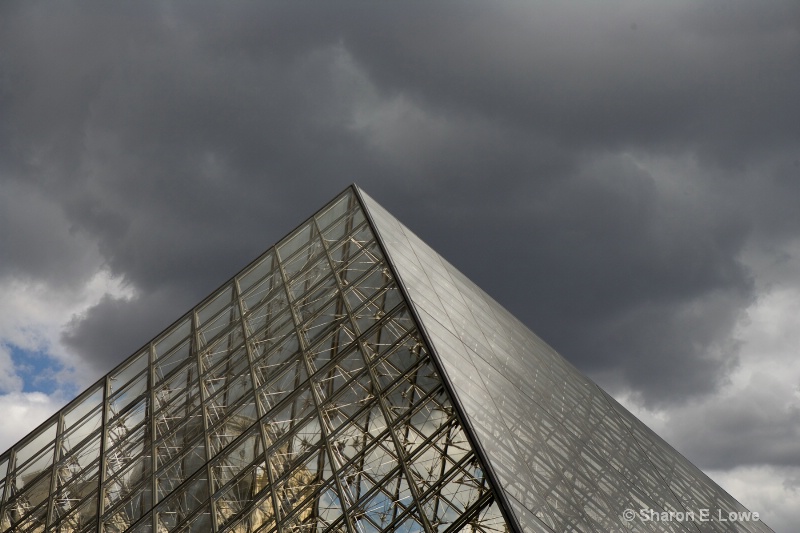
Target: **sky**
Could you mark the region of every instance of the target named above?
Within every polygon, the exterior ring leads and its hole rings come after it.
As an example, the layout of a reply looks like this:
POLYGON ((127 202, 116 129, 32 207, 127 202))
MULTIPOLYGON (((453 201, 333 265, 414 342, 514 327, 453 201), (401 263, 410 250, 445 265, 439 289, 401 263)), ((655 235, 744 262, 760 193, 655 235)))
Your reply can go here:
POLYGON ((0 450, 5 450, 353 182, 359 186, 777 531, 790 532, 800 520, 800 42, 800 2, 727 0, 651 2, 345 2, 12 2, 0 2, 0 408, 0 450))

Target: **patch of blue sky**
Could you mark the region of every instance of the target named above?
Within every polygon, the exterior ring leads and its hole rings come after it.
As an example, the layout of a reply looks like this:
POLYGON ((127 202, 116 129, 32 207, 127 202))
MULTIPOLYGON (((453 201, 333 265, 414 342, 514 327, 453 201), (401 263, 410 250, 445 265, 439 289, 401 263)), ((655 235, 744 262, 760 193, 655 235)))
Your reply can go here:
POLYGON ((46 352, 41 350, 30 350, 11 344, 7 344, 17 374, 23 381, 23 392, 41 392, 47 394, 51 394, 61 387, 58 379, 59 372, 64 369, 62 365, 46 352))

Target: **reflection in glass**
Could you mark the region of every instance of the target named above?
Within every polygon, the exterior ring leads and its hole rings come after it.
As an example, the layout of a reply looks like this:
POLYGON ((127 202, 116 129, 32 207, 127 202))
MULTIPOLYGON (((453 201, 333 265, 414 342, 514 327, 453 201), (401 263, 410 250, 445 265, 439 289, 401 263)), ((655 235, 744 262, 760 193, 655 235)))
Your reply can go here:
POLYGON ((47 425, 0 458, 0 531, 206 532, 441 531, 507 531, 495 497, 463 427, 354 190, 350 188, 67 407, 47 425))

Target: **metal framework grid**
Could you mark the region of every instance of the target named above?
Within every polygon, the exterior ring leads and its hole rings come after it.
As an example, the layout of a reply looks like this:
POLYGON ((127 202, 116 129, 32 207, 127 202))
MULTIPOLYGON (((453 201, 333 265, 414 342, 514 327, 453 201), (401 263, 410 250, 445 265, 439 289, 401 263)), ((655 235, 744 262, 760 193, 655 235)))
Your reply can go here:
POLYGON ((762 522, 624 522, 623 509, 742 511, 743 507, 525 327, 354 185, 0 458, 0 532, 309 532, 338 531, 465 532, 658 531, 770 531, 762 522))
POLYGON ((349 189, 287 237, 0 459, 0 531, 107 532, 186 531, 279 532, 332 531, 508 531, 482 468, 362 210, 354 189, 349 189))

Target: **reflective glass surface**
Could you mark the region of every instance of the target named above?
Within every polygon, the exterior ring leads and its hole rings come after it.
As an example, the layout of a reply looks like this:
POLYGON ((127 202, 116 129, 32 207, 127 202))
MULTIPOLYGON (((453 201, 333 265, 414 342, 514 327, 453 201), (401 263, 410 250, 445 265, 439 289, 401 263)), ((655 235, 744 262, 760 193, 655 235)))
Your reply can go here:
POLYGON ((431 353, 406 304, 352 187, 271 249, 25 439, 0 457, 0 531, 39 532, 246 532, 509 531, 493 490, 433 362, 431 353))
POLYGON ((376 233, 420 323, 421 328, 465 419, 466 429, 472 432, 499 486, 501 503, 508 506, 520 531, 624 531, 629 529, 655 531, 772 531, 760 521, 719 522, 700 520, 702 508, 713 516, 746 509, 576 369, 367 195, 359 191, 376 233), (623 519, 625 509, 696 513, 697 521, 630 522, 623 519))

